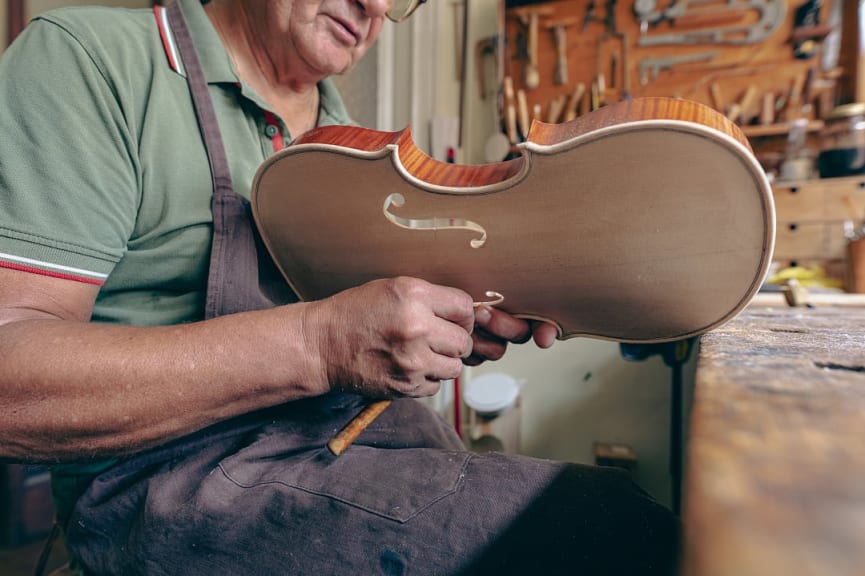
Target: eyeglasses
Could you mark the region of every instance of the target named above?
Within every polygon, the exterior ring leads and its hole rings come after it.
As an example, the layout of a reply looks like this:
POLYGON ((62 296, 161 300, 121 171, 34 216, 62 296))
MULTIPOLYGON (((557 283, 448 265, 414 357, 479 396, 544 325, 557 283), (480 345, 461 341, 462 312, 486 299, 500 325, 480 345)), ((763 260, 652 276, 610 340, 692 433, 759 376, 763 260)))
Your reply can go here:
POLYGON ((428 0, 392 0, 392 4, 390 10, 387 10, 386 17, 393 22, 398 23, 403 21, 410 17, 415 10, 421 5, 423 4, 428 0))

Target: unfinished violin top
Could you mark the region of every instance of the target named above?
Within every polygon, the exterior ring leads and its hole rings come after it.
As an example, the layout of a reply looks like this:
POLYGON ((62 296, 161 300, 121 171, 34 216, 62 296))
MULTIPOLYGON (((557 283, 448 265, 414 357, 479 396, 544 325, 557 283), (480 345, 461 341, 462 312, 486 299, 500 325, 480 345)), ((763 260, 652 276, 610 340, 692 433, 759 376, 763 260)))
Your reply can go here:
POLYGON ((251 195, 253 214, 261 236, 284 277, 302 300, 319 299, 379 277, 412 276, 465 290, 478 302, 488 302, 520 317, 555 323, 561 339, 584 336, 627 342, 665 342, 698 335, 734 317, 759 289, 771 260, 775 229, 771 188, 742 131, 715 110, 695 102, 666 98, 642 98, 610 105, 561 125, 534 122, 517 158, 494 164, 458 165, 435 161, 414 145, 409 130, 386 132, 344 126, 318 127, 262 164, 255 178, 251 195))

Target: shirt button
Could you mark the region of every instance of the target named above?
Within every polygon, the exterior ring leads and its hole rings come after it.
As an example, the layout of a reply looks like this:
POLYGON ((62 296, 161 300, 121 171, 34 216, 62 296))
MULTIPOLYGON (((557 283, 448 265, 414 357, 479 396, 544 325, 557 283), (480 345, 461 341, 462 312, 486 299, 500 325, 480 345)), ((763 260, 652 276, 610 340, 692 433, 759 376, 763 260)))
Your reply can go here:
POLYGON ((273 137, 277 135, 279 132, 278 128, 274 125, 268 125, 265 130, 265 134, 269 137, 273 137))

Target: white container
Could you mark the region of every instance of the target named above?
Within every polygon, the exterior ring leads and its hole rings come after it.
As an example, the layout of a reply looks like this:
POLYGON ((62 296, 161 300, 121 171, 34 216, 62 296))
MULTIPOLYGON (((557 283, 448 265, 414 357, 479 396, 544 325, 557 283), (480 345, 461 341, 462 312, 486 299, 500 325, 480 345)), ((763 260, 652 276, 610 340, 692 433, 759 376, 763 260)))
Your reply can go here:
POLYGON ((495 417, 514 406, 519 395, 520 389, 523 383, 504 373, 487 373, 469 381, 463 394, 463 399, 467 406, 482 416, 489 418, 495 417))
POLYGON ((467 448, 478 452, 495 451, 515 454, 519 453, 520 435, 520 389, 525 381, 519 381, 506 374, 498 373, 489 373, 469 380, 463 393, 463 400, 468 408, 468 436, 466 440, 467 448))

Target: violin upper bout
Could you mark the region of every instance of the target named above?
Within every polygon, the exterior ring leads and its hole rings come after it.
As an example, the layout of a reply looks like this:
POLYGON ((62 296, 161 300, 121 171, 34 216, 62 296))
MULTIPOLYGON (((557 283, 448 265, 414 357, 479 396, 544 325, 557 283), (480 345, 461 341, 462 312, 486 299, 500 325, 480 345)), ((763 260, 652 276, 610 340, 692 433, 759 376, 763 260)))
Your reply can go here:
POLYGON ((707 127, 722 133, 737 141, 750 151, 750 142, 739 127, 716 110, 706 105, 693 101, 668 97, 641 97, 608 105, 564 123, 552 124, 536 121, 532 123, 527 140, 545 146, 551 146, 607 127, 648 120, 664 120, 689 122, 707 127))

